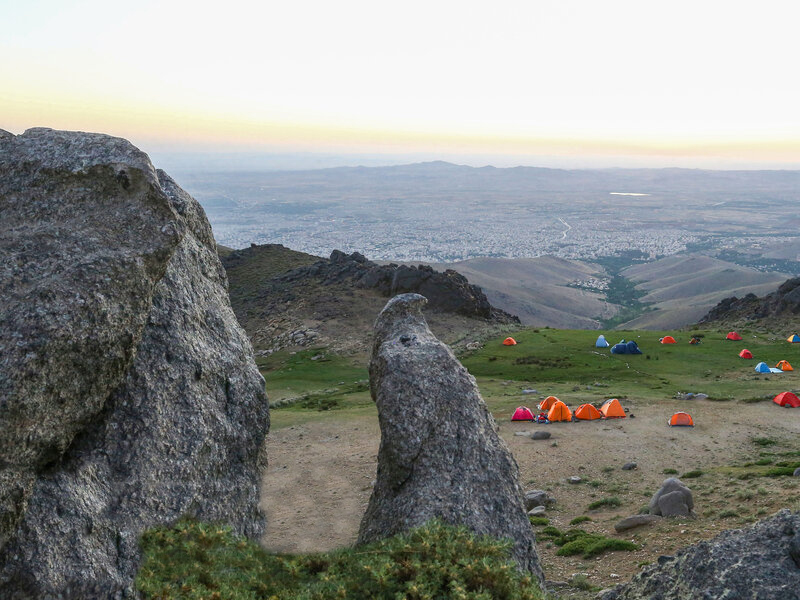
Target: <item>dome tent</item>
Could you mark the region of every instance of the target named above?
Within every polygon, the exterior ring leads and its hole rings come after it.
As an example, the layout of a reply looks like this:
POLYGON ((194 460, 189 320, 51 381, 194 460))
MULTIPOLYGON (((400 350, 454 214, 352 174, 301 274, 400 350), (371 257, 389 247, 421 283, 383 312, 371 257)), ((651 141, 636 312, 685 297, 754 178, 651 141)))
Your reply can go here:
POLYGON ((800 399, 796 395, 791 392, 783 392, 775 396, 774 400, 772 401, 780 406, 791 408, 800 408, 800 399))
POLYGON ((601 419, 603 416, 601 412, 591 404, 584 404, 577 408, 574 412, 575 417, 580 420, 592 420, 601 419))
POLYGON ((530 409, 524 406, 519 406, 515 411, 511 419, 513 421, 532 421, 536 419, 530 409))
POLYGON ((694 425, 692 417, 688 413, 684 412, 676 412, 670 419, 668 423, 670 427, 675 426, 682 426, 693 427, 694 425))
POLYGON ((625 412, 618 399, 614 398, 605 401, 601 406, 600 411, 605 418, 626 418, 625 412))
POLYGON ((752 353, 748 350, 744 349, 740 351, 739 356, 739 357, 747 359, 752 359, 753 357, 752 353))
POLYGON ((743 339, 740 334, 734 331, 732 331, 727 334, 726 339, 732 341, 740 341, 743 339))
POLYGON ((502 343, 503 345, 508 346, 512 346, 517 344, 516 340, 512 337, 507 337, 502 343))
POLYGON ((604 336, 602 334, 598 336, 598 337, 595 344, 595 347, 600 348, 605 348, 609 347, 609 343, 604 336))

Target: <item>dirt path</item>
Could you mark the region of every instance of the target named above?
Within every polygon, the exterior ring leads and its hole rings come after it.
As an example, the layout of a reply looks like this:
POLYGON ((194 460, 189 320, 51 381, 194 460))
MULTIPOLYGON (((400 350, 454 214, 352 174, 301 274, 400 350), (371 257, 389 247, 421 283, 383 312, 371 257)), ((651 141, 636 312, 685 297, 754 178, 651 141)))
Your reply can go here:
MULTIPOLYGON (((548 580, 567 580, 575 573, 586 573, 592 584, 605 587, 629 578, 642 564, 725 529, 734 528, 786 506, 798 509, 799 478, 760 478, 743 481, 708 470, 716 466, 728 466, 758 459, 759 450, 800 450, 800 410, 780 409, 770 402, 751 404, 701 401, 696 403, 676 400, 631 407, 634 419, 546 425, 508 422, 509 415, 496 413, 501 433, 519 463, 524 489, 547 489, 558 503, 547 515, 553 525, 566 530, 573 518, 586 514, 593 520, 579 526, 613 536, 613 524, 623 517, 638 512, 666 477, 664 469, 706 471, 700 478, 683 480, 694 490, 697 520, 670 520, 620 536, 643 546, 637 552, 614 552, 593 560, 555 556, 556 549, 543 540, 538 546, 548 580), (665 421, 676 410, 688 410, 695 419, 695 428, 668 428, 665 421), (590 502, 606 497, 619 497, 621 507, 591 511, 587 508, 590 502), (535 441, 514 433, 541 429, 551 432, 550 440, 535 441), (778 444, 761 449, 752 442, 753 437, 775 439, 778 444), (566 478, 577 474, 585 480, 577 485, 567 484, 566 478), (621 466, 631 460, 638 464, 637 470, 621 471, 621 466)), ((275 430, 268 435, 269 468, 261 492, 269 524, 262 543, 270 550, 284 552, 324 551, 354 543, 375 475, 379 430, 376 419, 364 417, 343 419, 334 412, 326 420, 275 430)))

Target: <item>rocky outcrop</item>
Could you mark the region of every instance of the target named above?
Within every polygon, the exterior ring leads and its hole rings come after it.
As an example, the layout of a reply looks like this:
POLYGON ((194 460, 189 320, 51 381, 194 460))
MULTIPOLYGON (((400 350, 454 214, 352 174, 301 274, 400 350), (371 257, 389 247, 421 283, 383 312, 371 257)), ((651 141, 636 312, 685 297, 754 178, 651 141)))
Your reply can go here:
POLYGON ((661 487, 652 497, 649 504, 649 514, 667 517, 680 516, 690 516, 694 507, 692 491, 676 478, 668 478, 663 483, 661 487))
POLYGON ((375 322, 375 338, 370 365, 370 389, 378 409, 381 432, 377 479, 359 531, 358 542, 363 544, 420 526, 434 517, 452 524, 463 524, 475 532, 513 540, 512 554, 518 565, 541 579, 542 575, 536 551, 534 535, 526 514, 517 464, 506 445, 499 437, 496 424, 479 393, 475 380, 458 361, 449 348, 432 335, 422 314, 425 298, 416 294, 402 294, 390 300, 375 322))
POLYGON ((251 345, 236 321, 227 298, 227 282, 203 208, 127 141, 103 135, 35 129, 18 136, 0 135, 0 366, 0 594, 3 598, 80 597, 130 597, 139 557, 138 536, 146 527, 168 523, 185 514, 229 523, 239 533, 256 537, 263 530, 263 517, 257 508, 260 474, 266 462, 262 444, 270 422, 263 381, 252 359, 251 345))
POLYGON ((701 542, 680 551, 674 556, 661 556, 655 565, 647 567, 629 582, 599 595, 602 600, 709 600, 746 598, 756 600, 800 600, 800 513, 783 510, 770 518, 762 521, 747 529, 726 531, 710 541, 701 542))
POLYGON ((375 290, 387 297, 405 293, 416 293, 427 297, 430 308, 476 318, 488 319, 505 323, 520 323, 518 318, 492 306, 479 286, 469 284, 466 278, 455 271, 449 269, 441 273, 426 265, 413 266, 392 264, 388 265, 378 265, 357 252, 349 255, 335 249, 328 260, 324 259, 312 265, 297 268, 281 276, 277 280, 289 282, 311 277, 319 279, 326 285, 348 282, 355 287, 375 290))
POLYGON ((723 322, 734 320, 751 320, 777 317, 782 316, 795 316, 800 314, 800 278, 794 278, 786 281, 774 292, 760 298, 754 294, 748 294, 742 298, 733 297, 722 299, 706 316, 701 319, 700 323, 723 322))

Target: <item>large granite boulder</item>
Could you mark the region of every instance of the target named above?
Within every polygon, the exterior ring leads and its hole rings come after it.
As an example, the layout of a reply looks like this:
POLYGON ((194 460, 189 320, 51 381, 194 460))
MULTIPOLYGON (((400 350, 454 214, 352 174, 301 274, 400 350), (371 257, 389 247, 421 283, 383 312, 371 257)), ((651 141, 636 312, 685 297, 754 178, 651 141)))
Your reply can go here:
POLYGON ((227 522, 240 534, 258 536, 263 530, 263 517, 258 508, 260 475, 265 465, 264 440, 270 422, 263 381, 253 361, 250 343, 234 317, 227 296, 227 281, 202 207, 127 141, 103 135, 35 129, 18 136, 0 133, 0 373, 0 590, 2 598, 83 597, 133 597, 132 583, 139 560, 138 536, 145 528, 187 515, 227 522))
POLYGON ((377 478, 369 504, 360 526, 358 542, 363 544, 420 526, 435 517, 452 524, 463 524, 475 532, 513 540, 513 557, 521 568, 541 579, 542 575, 535 546, 535 537, 526 514, 517 463, 497 432, 497 426, 481 397, 475 381, 450 350, 431 333, 422 314, 425 297, 415 294, 402 294, 390 300, 376 321, 374 345, 370 365, 370 389, 378 409, 381 433, 377 478))
POLYGON ((692 493, 690 489, 686 486, 677 478, 668 478, 663 483, 661 487, 652 497, 649 504, 649 514, 656 515, 667 517, 680 516, 691 516, 694 505, 692 493))
POLYGON ((629 582, 600 594, 601 600, 732 600, 745 598, 755 600, 800 600, 800 513, 783 510, 771 517, 747 529, 726 531, 710 541, 701 542, 677 552, 675 556, 662 556, 656 563, 646 568, 629 582))

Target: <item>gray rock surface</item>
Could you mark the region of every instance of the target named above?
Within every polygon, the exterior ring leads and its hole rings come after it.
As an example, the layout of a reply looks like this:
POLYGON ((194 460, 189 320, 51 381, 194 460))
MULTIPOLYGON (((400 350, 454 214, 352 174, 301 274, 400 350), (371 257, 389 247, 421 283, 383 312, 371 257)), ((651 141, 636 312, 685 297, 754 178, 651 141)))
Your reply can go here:
POLYGON ((529 510, 527 514, 530 516, 539 516, 545 514, 547 508, 543 505, 539 505, 529 510))
POLYGON ((257 537, 263 531, 263 517, 258 508, 260 476, 265 465, 264 438, 270 422, 262 379, 252 359, 252 348, 229 307, 226 276, 218 259, 210 227, 201 206, 127 141, 103 135, 36 129, 19 136, 0 135, 0 338, 0 551, 0 598, 82 597, 132 597, 132 581, 139 561, 138 536, 147 526, 170 523, 183 514, 227 522, 239 533, 257 537))
POLYGON ((663 483, 661 487, 654 495, 649 504, 649 510, 650 514, 663 516, 667 517, 672 516, 689 516, 692 512, 694 506, 692 492, 678 478, 668 478, 663 483))
POLYGON ((800 467, 799 467, 794 470, 793 475, 795 477, 800 477, 800 467))
POLYGON ((599 597, 603 600, 729 600, 741 599, 764 600, 800 600, 800 513, 783 510, 747 529, 726 531, 709 541, 701 542, 678 551, 674 557, 660 557, 658 562, 646 568, 628 583, 603 592, 599 597))
POLYGON ((632 470, 637 469, 638 466, 636 462, 627 462, 622 466, 622 470, 632 470))
POLYGON ((545 440, 550 438, 551 437, 551 433, 546 431, 536 431, 532 433, 531 438, 535 440, 545 440))
POLYGON ((661 516, 649 514, 638 514, 623 519, 614 525, 614 527, 617 532, 621 532, 658 521, 662 519, 661 516))
POLYGON ((463 524, 475 532, 513 540, 512 555, 520 567, 543 580, 535 545, 535 537, 526 514, 517 463, 497 432, 497 426, 480 395, 475 380, 459 362, 448 347, 432 335, 422 314, 425 298, 416 294, 402 294, 391 299, 378 317, 375 326, 375 339, 369 368, 371 393, 378 409, 381 433, 376 483, 360 527, 358 543, 363 544, 420 526, 435 517, 452 524, 463 524))

